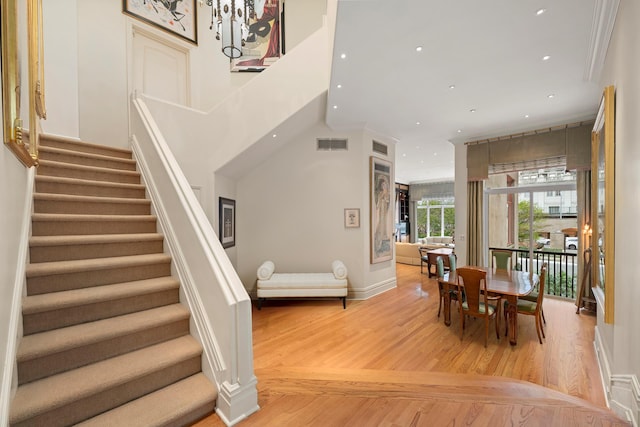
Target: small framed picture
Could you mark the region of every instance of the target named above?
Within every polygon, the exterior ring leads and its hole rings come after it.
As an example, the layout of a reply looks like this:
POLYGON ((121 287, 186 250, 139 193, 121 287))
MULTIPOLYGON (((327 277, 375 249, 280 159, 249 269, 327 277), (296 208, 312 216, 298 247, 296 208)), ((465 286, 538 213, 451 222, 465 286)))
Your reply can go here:
POLYGON ((344 216, 345 228, 360 228, 360 208, 345 208, 344 211, 344 216))
POLYGON ((223 248, 227 248, 235 246, 235 200, 220 197, 219 202, 219 238, 222 244, 223 248))

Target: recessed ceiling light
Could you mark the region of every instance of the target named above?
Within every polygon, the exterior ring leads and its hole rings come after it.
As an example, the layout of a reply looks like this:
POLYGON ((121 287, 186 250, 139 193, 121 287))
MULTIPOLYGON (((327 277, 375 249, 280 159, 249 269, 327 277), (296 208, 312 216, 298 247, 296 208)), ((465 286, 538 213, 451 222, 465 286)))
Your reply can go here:
POLYGON ((342 86, 341 84, 337 84, 337 86, 335 86, 339 89, 343 87, 342 86))
POLYGON ((343 52, 340 56, 341 59, 345 59, 347 55, 344 53, 343 52))
POLYGON ((274 133, 273 135, 272 133, 272 138, 276 138, 277 136, 278 135, 274 133))
POLYGON ((339 107, 337 105, 333 105, 333 109, 337 109, 339 107))
POLYGON ((458 128, 457 133, 461 133, 462 131, 463 130, 459 129, 458 128))
POLYGON ((555 97, 555 94, 550 94, 549 93, 548 98, 551 99, 555 97))
POLYGON ((402 156, 405 157, 407 156, 406 153, 403 153, 402 156))
POLYGON ((526 114, 525 113, 524 118, 529 118, 529 116, 530 115, 526 114))
POLYGON ((418 121, 417 120, 416 125, 420 125, 421 123, 422 122, 418 121))
POLYGON ((432 155, 437 156, 437 152, 433 152, 435 153, 432 155))
POLYGON ((417 46, 415 50, 417 51, 415 52, 421 52, 423 48, 422 46, 417 46))
POLYGON ((545 13, 546 11, 546 9, 545 8, 541 8, 536 11, 536 15, 539 16, 545 13))
POLYGON ((548 55, 546 55, 542 57, 543 62, 544 61, 548 61, 550 58, 550 56, 548 55))
POLYGON ((449 89, 455 89, 455 85, 451 84, 450 86, 449 84, 449 89))
POLYGON ((469 110, 471 113, 475 113, 476 111, 476 109, 471 109, 469 110))

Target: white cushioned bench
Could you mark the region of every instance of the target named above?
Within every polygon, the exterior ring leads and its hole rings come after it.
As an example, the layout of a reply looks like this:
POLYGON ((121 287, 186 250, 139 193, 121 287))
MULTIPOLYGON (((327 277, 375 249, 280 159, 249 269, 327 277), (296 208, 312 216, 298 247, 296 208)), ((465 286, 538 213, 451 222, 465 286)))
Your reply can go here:
POLYGON ((267 298, 296 297, 337 297, 343 300, 343 308, 346 308, 347 284, 347 267, 340 261, 336 260, 331 264, 332 272, 328 273, 275 273, 275 264, 271 261, 266 261, 257 269, 257 285, 258 309, 261 309, 262 302, 267 298))

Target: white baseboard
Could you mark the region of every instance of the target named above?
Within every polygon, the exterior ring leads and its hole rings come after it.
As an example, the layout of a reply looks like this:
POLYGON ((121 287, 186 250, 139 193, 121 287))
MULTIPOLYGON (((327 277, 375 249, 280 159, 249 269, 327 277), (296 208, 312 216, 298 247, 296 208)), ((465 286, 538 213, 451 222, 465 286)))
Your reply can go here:
POLYGON ((357 300, 365 300, 377 295, 385 292, 396 287, 397 285, 396 277, 394 277, 371 285, 363 289, 349 290, 348 299, 357 300))
POLYGON ((607 405, 611 410, 619 416, 631 422, 634 427, 637 427, 640 419, 640 384, 636 375, 611 374, 611 365, 604 347, 603 341, 598 328, 596 326, 594 345, 607 405))

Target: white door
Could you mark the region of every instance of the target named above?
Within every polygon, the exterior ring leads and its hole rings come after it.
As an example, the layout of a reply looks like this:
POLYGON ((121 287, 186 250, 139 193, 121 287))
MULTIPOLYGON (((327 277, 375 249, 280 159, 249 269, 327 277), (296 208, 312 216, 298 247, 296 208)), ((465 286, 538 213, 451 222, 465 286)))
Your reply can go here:
POLYGON ((150 96, 186 106, 190 106, 188 70, 188 51, 145 35, 139 31, 133 31, 133 89, 138 93, 143 93, 150 96))

